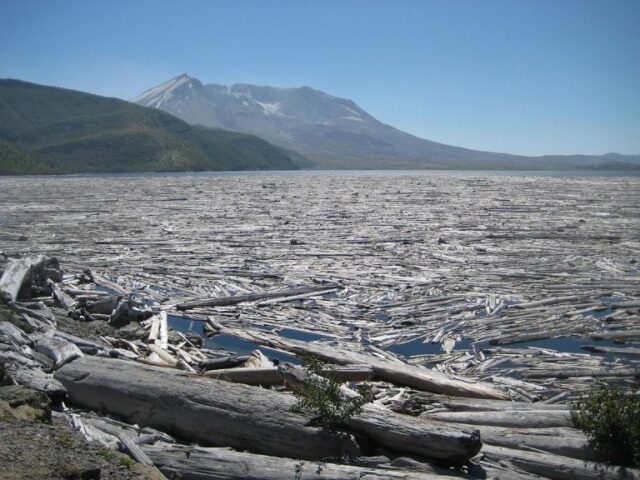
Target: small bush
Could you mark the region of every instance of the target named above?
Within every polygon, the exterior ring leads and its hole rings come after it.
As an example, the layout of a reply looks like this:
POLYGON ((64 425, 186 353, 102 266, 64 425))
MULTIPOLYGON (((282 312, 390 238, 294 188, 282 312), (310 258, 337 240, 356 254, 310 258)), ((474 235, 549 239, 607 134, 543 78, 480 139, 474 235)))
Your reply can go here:
POLYGON ((72 435, 66 432, 62 432, 58 437, 57 440, 60 445, 66 448, 74 444, 72 435))
POLYGON ((591 390, 588 395, 577 402, 571 412, 571 417, 574 425, 584 431, 592 441, 595 448, 604 455, 609 461, 629 466, 640 467, 640 396, 626 393, 621 387, 605 384, 597 384, 591 390))
POLYGON ((347 400, 343 399, 340 393, 341 383, 329 368, 315 356, 305 357, 305 366, 310 378, 303 384, 292 389, 299 401, 292 407, 293 411, 307 413, 313 415, 312 424, 329 431, 336 431, 340 427, 347 423, 350 418, 361 413, 366 400, 362 397, 347 400))

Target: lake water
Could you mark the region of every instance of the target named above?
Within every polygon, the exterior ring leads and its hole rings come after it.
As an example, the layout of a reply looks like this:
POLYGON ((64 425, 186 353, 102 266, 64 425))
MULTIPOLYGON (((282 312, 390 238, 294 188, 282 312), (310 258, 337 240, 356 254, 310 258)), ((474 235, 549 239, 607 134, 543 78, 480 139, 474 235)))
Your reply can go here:
POLYGON ((269 170, 253 171, 217 171, 195 172, 140 172, 87 174, 65 175, 65 177, 73 176, 82 177, 129 177, 133 178, 148 177, 154 178, 173 177, 292 177, 317 176, 338 176, 345 177, 354 176, 358 177, 367 176, 442 176, 465 177, 492 176, 527 176, 569 178, 626 177, 640 177, 640 170, 622 170, 618 171, 592 170, 570 170, 566 171, 546 170, 437 170, 301 170, 273 171, 269 170))

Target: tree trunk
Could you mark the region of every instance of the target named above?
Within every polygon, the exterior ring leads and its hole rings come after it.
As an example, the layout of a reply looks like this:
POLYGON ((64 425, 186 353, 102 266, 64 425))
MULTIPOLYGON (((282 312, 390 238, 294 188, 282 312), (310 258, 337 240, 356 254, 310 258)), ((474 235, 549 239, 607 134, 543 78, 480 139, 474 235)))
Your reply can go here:
POLYGON ((431 480, 450 479, 451 477, 406 470, 374 468, 319 462, 302 461, 289 458, 279 458, 218 448, 204 448, 175 445, 160 444, 151 446, 142 446, 142 449, 160 470, 169 478, 179 478, 183 480, 272 480, 290 479, 301 480, 331 479, 338 480, 431 480))

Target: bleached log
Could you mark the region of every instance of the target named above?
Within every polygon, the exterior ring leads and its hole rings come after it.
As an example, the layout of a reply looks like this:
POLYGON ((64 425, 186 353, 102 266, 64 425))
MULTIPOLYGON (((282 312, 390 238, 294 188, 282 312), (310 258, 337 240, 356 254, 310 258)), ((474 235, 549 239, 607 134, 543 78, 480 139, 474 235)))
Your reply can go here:
POLYGON ((205 307, 226 306, 265 299, 271 299, 283 297, 288 297, 315 292, 318 292, 339 287, 335 285, 324 285, 301 287, 287 289, 274 292, 265 292, 252 294, 194 300, 181 303, 176 306, 179 310, 187 310, 195 308, 205 307))
POLYGON ((485 425, 518 428, 538 428, 561 427, 568 427, 572 425, 569 410, 560 410, 556 411, 552 410, 531 410, 529 411, 507 411, 503 412, 495 411, 459 412, 439 412, 422 414, 428 418, 448 422, 469 424, 476 425, 485 425))
POLYGON ((201 375, 214 379, 221 380, 249 385, 259 385, 264 387, 277 385, 281 385, 285 382, 282 377, 278 372, 278 368, 274 367, 260 368, 244 368, 235 368, 211 370, 205 372, 201 375))
POLYGON ((22 286, 34 262, 29 258, 21 258, 19 259, 11 260, 4 270, 2 277, 0 277, 0 300, 5 303, 10 303, 15 302, 22 286))
POLYGON ((158 314, 159 322, 159 344, 162 349, 168 349, 168 332, 167 315, 167 311, 162 311, 158 314))
POLYGON ((257 307, 261 307, 274 304, 304 299, 315 296, 320 296, 329 294, 334 293, 340 290, 336 288, 334 288, 323 290, 315 291, 308 293, 272 299, 257 303, 257 307))
POLYGON ((44 335, 36 341, 36 350, 54 361, 54 369, 76 358, 84 356, 83 355, 82 351, 74 344, 64 339, 58 337, 58 338, 47 335, 44 335))
POLYGON ((569 295, 569 296, 550 298, 545 299, 536 301, 526 302, 521 303, 512 305, 510 308, 522 309, 531 308, 537 308, 537 307, 554 305, 562 303, 574 302, 582 297, 579 295, 569 295))
POLYGON ((359 447, 350 437, 340 438, 307 425, 309 418, 289 411, 295 401, 291 396, 257 387, 199 378, 176 370, 159 368, 126 361, 93 357, 83 357, 62 367, 54 376, 67 388, 70 402, 84 408, 105 410, 128 422, 172 432, 186 440, 207 445, 230 447, 266 454, 307 459, 321 459, 344 453, 359 455, 359 447))
POLYGON ((55 301, 65 310, 70 311, 74 309, 77 303, 73 298, 64 291, 57 286, 55 282, 49 280, 48 283, 52 290, 52 295, 55 301))
POLYGON ((451 477, 408 470, 373 468, 322 462, 313 462, 297 460, 292 458, 279 458, 219 448, 207 448, 176 445, 157 444, 142 446, 143 450, 160 470, 169 478, 180 478, 184 480, 279 480, 287 478, 302 480, 330 479, 341 480, 443 480, 451 477))
POLYGON ((151 324, 149 332, 148 341, 155 343, 159 339, 160 329, 160 325, 161 321, 158 315, 156 315, 147 320, 151 322, 151 324))
POLYGON ((259 350, 255 350, 250 353, 249 358, 240 366, 243 368, 269 368, 273 367, 273 363, 259 350))
POLYGON ((437 393, 467 397, 502 399, 508 399, 507 395, 486 384, 453 378, 439 372, 421 367, 413 366, 399 362, 393 362, 372 356, 354 352, 348 352, 332 346, 324 345, 318 342, 305 342, 288 339, 264 332, 224 328, 220 332, 248 340, 258 344, 300 355, 312 354, 324 361, 340 364, 366 364, 372 367, 376 378, 396 384, 437 393))
POLYGON ((497 461, 506 461, 527 472, 546 478, 558 480, 640 480, 640 474, 638 470, 606 465, 599 463, 570 458, 553 454, 507 448, 489 445, 485 445, 483 451, 484 457, 497 461))
POLYGON ((95 300, 86 303, 85 308, 89 313, 94 314, 98 314, 111 315, 113 311, 118 305, 121 296, 112 296, 101 297, 95 300))
POLYGON ((557 455, 591 461, 602 459, 602 455, 595 451, 590 441, 581 431, 571 428, 562 427, 548 428, 526 428, 498 427, 483 425, 464 425, 470 428, 475 428, 479 430, 484 445, 491 445, 517 449, 531 449, 540 450, 557 455))
MULTIPOLYGON (((215 446, 229 446, 261 453, 307 459, 320 459, 338 454, 337 449, 353 453, 358 451, 357 445, 347 437, 339 437, 309 426, 310 417, 290 411, 296 400, 290 395, 250 386, 199 378, 174 370, 160 369, 125 361, 92 357, 84 357, 62 367, 54 376, 66 386, 71 402, 85 408, 101 408, 130 422, 174 432, 187 440, 215 446)), ((398 415, 388 411, 375 409, 362 418, 355 419, 348 427, 365 432, 382 445, 399 452, 438 458, 444 461, 463 460, 472 457, 482 445, 476 432, 440 423, 398 415)))
POLYGON ((131 438, 126 434, 126 433, 122 432, 117 435, 117 437, 124 449, 133 459, 139 463, 146 465, 153 466, 154 464, 149 458, 131 438))
POLYGON ((596 333, 591 335, 591 338, 597 340, 606 340, 619 341, 623 342, 629 340, 640 339, 640 329, 636 329, 632 330, 610 331, 596 333))
MULTIPOLYGON (((440 422, 433 422, 417 417, 407 417, 373 404, 365 404, 360 414, 349 419, 347 424, 350 429, 366 434, 387 448, 394 451, 428 457, 453 460, 460 460, 471 451, 477 452, 482 445, 479 432, 475 428, 470 428, 458 430, 440 422)), ((312 375, 305 370, 289 363, 279 365, 278 370, 289 385, 296 387, 307 381, 312 375)), ((350 400, 356 397, 361 397, 358 393, 343 386, 340 394, 343 399, 350 400)))
POLYGON ((104 350, 108 347, 99 343, 76 336, 60 330, 54 330, 54 337, 60 338, 74 344, 84 353, 92 354, 92 355, 104 350))
MULTIPOLYGON (((256 368, 234 368, 218 369, 206 371, 200 374, 206 377, 250 385, 272 386, 277 385, 281 385, 286 382, 280 371, 280 366, 278 367, 256 368)), ((371 367, 347 366, 339 366, 331 370, 337 379, 344 382, 357 381, 362 381, 370 379, 373 374, 371 367)))
POLYGON ((176 367, 178 363, 178 359, 176 358, 168 352, 164 350, 159 346, 152 343, 147 345, 147 347, 150 351, 154 353, 163 361, 167 364, 172 367, 176 367))
POLYGON ((16 346, 27 345, 32 344, 30 339, 23 330, 11 323, 6 321, 0 321, 0 341, 7 341, 11 343, 16 346))
POLYGON ((45 393, 56 403, 64 399, 66 395, 66 390, 63 385, 50 374, 44 372, 38 368, 28 369, 30 368, 22 368, 16 365, 11 366, 6 366, 5 376, 16 384, 23 385, 29 388, 45 393))
POLYGON ((417 392, 411 394, 408 398, 404 399, 398 403, 397 408, 402 409, 402 405, 408 402, 424 406, 427 410, 432 408, 440 410, 445 409, 448 411, 496 411, 501 412, 527 410, 541 410, 550 411, 567 409, 567 405, 561 405, 545 404, 538 402, 534 403, 526 402, 518 402, 501 400, 483 399, 456 397, 433 394, 425 392, 417 392))
POLYGON ((640 368, 610 368, 588 369, 577 368, 575 369, 559 369, 533 370, 522 372, 524 378, 534 379, 557 378, 592 377, 599 378, 640 377, 640 368))

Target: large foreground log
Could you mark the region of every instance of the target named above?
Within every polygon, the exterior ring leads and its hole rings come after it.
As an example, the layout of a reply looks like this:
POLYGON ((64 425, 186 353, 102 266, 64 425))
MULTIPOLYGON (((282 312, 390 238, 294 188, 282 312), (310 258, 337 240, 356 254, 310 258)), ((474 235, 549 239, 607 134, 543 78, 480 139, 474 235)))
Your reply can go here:
POLYGON ((217 448, 199 448, 176 445, 159 444, 142 446, 142 449, 160 470, 169 478, 179 478, 183 480, 277 480, 289 478, 299 480, 333 479, 338 480, 384 480, 388 479, 417 480, 435 480, 452 478, 433 474, 405 470, 373 468, 318 462, 308 462, 287 458, 278 458, 217 448))
POLYGON ((320 459, 345 453, 358 454, 358 445, 349 438, 340 439, 333 435, 307 426, 308 418, 288 411, 294 400, 286 395, 255 387, 189 376, 176 370, 160 368, 127 361, 85 356, 62 367, 54 376, 67 388, 70 402, 79 406, 118 415, 128 422, 153 427, 191 441, 213 446, 226 446, 276 456, 289 455, 306 459, 320 459))
MULTIPOLYGON (((158 368, 131 362, 97 357, 84 357, 62 367, 54 376, 67 388, 70 402, 82 407, 106 411, 120 416, 128 422, 151 426, 189 440, 212 446, 228 446, 264 454, 316 460, 342 454, 358 454, 358 446, 350 437, 331 434, 309 426, 310 417, 290 411, 295 399, 290 395, 245 385, 200 378, 174 370, 158 368)), ((477 431, 417 418, 407 417, 388 411, 374 411, 352 420, 349 426, 369 435, 381 445, 391 450, 450 461, 460 461, 470 458, 479 450, 480 443, 477 431)))
POLYGON ((380 359, 371 355, 355 352, 350 352, 331 345, 325 345, 319 342, 308 342, 286 339, 270 333, 226 328, 219 329, 220 333, 231 335, 268 347, 302 356, 311 354, 325 361, 342 365, 355 364, 366 364, 372 367, 376 378, 396 384, 436 393, 455 396, 497 399, 509 399, 507 395, 486 384, 451 377, 436 371, 421 367, 409 365, 402 362, 380 359))

